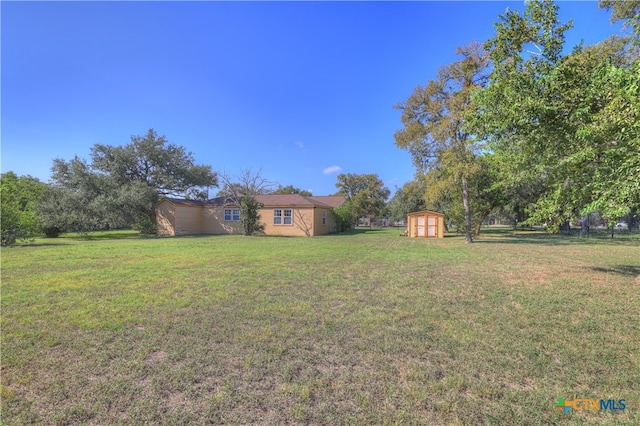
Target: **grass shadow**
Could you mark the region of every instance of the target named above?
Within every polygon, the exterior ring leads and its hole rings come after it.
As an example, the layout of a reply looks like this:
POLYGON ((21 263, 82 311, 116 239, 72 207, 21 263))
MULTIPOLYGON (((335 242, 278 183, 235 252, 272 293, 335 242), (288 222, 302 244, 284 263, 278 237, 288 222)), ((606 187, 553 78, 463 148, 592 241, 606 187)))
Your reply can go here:
POLYGON ((343 232, 338 232, 327 235, 336 236, 346 236, 361 235, 374 233, 374 234, 378 233, 378 234, 383 230, 379 229, 360 228, 356 228, 343 232))
POLYGON ((116 231, 103 231, 84 233, 72 233, 66 234, 58 238, 65 239, 78 240, 85 241, 106 240, 129 239, 139 239, 155 237, 155 235, 143 234, 137 231, 127 230, 120 230, 116 231))
POLYGON ((10 249, 14 249, 34 247, 47 247, 60 246, 69 245, 72 243, 64 241, 58 240, 56 242, 44 243, 37 242, 30 243, 32 242, 23 242, 19 243, 9 246, 2 246, 2 250, 10 249))
POLYGON ((591 244, 616 246, 623 245, 640 245, 640 240, 637 236, 632 234, 616 235, 617 238, 612 238, 603 234, 587 236, 556 234, 552 235, 543 231, 533 230, 491 229, 482 231, 479 237, 474 239, 474 243, 485 244, 532 244, 553 246, 564 245, 591 245, 591 244))
POLYGON ((616 265, 612 267, 590 267, 591 270, 599 272, 610 273, 614 273, 620 275, 632 277, 640 276, 640 265, 616 265))

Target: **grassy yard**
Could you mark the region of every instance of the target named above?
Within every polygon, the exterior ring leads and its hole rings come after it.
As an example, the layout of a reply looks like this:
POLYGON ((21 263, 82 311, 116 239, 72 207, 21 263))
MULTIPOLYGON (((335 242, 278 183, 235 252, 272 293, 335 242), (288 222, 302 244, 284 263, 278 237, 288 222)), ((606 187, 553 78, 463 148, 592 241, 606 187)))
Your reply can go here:
POLYGON ((640 244, 637 239, 615 240, 544 236, 536 233, 492 232, 470 246, 459 237, 431 240, 407 239, 390 230, 310 238, 211 236, 168 238, 121 238, 121 234, 47 240, 2 250, 2 423, 7 425, 36 424, 494 424, 640 424, 640 244), (572 411, 565 415, 553 407, 558 399, 627 399, 625 411, 572 411))

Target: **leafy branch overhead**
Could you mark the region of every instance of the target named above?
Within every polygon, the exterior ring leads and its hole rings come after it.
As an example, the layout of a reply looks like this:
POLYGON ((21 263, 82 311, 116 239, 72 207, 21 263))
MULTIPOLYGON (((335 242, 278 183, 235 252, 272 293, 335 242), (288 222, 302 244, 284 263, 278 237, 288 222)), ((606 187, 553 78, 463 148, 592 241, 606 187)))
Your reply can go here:
POLYGON ((487 141, 495 158, 503 188, 537 185, 539 190, 527 205, 528 223, 547 224, 552 232, 572 218, 597 209, 606 217, 615 218, 640 207, 640 160, 638 122, 640 115, 638 99, 638 51, 630 43, 631 39, 614 36, 593 46, 579 46, 567 55, 562 54, 565 32, 572 26, 558 21, 558 6, 549 1, 529 2, 523 17, 513 11, 506 12, 496 26, 496 34, 484 46, 489 49, 494 69, 488 86, 474 97, 473 108, 468 115, 468 131, 487 141), (540 55, 532 55, 526 48, 531 45, 540 46, 540 55))

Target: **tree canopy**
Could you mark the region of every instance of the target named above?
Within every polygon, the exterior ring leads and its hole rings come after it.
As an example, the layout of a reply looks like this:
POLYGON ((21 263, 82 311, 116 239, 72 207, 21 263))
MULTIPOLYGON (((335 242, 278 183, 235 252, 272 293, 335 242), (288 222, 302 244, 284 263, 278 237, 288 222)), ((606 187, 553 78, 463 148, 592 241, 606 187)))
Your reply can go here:
POLYGON ((531 1, 522 17, 514 10, 501 16, 494 36, 484 46, 489 50, 494 69, 488 86, 474 97, 474 108, 468 116, 467 130, 488 142, 501 172, 500 178, 510 186, 536 186, 539 191, 528 206, 529 222, 547 224, 552 232, 572 218, 597 209, 608 217, 618 217, 638 203, 638 103, 637 53, 629 47, 629 39, 613 37, 592 46, 579 46, 569 54, 562 54, 565 31, 571 27, 570 23, 562 24, 558 18, 558 6, 548 1, 531 1))
POLYGON ((1 229, 0 236, 0 244, 4 246, 13 244, 18 240, 29 240, 40 233, 42 225, 36 210, 36 204, 41 195, 46 190, 46 185, 37 179, 30 176, 18 176, 13 172, 9 171, 0 175, 0 225, 1 229))
POLYGON ((140 182, 152 188, 161 196, 179 196, 187 194, 200 187, 212 187, 217 186, 217 174, 207 165, 196 165, 192 153, 187 151, 184 147, 169 143, 165 136, 159 136, 153 129, 149 129, 145 136, 131 136, 131 143, 123 146, 113 146, 97 144, 91 149, 91 167, 94 171, 106 174, 120 184, 131 182, 140 182))
POLYGON ((284 186, 278 185, 278 187, 274 192, 273 190, 273 194, 298 194, 304 196, 310 196, 313 194, 309 191, 305 190, 292 186, 294 185, 290 185, 284 186))
POLYGON ((97 144, 92 147, 90 164, 76 155, 72 160, 55 159, 52 169, 52 185, 43 195, 39 204, 39 211, 45 226, 67 231, 83 231, 134 226, 144 232, 153 232, 155 222, 154 215, 155 204, 161 196, 198 196, 202 187, 217 186, 217 175, 210 166, 196 165, 192 155, 182 147, 169 143, 164 136, 159 136, 152 128, 144 136, 132 136, 130 145, 114 146, 97 144))
POLYGON ((339 189, 336 195, 341 195, 346 197, 356 218, 367 215, 379 215, 385 207, 385 204, 390 194, 389 190, 380 179, 377 174, 362 174, 342 173, 337 176, 337 180, 336 187, 339 189))
POLYGON ((426 209, 426 204, 424 199, 424 195, 426 191, 426 185, 424 179, 417 179, 405 183, 401 188, 397 188, 393 196, 387 205, 387 213, 390 220, 398 222, 399 221, 405 221, 409 212, 426 209))

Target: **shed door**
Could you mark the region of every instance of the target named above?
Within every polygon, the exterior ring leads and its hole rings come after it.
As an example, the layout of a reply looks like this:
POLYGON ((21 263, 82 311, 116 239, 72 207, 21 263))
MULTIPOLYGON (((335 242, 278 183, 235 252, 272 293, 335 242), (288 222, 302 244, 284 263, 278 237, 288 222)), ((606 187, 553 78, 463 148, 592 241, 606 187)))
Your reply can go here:
POLYGON ((430 237, 436 237, 437 235, 437 218, 435 217, 428 217, 427 220, 427 236, 430 237))
POLYGON ((425 235, 425 217, 419 216, 417 218, 417 236, 420 237, 424 237, 425 235))

